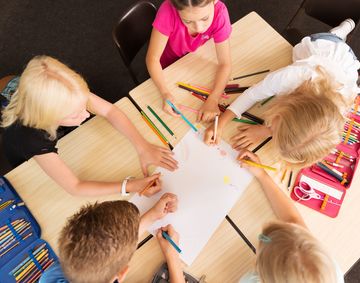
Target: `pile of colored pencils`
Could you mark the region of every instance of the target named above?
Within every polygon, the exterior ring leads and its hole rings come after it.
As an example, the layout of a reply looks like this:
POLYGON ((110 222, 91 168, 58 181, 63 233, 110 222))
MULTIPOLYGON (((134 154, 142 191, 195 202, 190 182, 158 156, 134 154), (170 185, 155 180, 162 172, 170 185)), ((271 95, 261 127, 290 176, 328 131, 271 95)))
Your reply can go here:
POLYGON ((4 256, 5 255, 14 248, 20 244, 19 240, 24 240, 32 236, 32 233, 30 229, 30 223, 26 221, 23 219, 18 219, 13 221, 7 225, 0 227, 0 257, 4 256), (13 231, 15 231, 16 235, 15 236, 13 231))
POLYGON ((34 249, 32 253, 33 258, 27 257, 19 264, 15 268, 9 272, 9 275, 14 276, 15 282, 20 283, 33 283, 38 281, 42 273, 42 270, 46 270, 48 268, 54 263, 54 259, 50 257, 49 251, 45 243, 34 249))

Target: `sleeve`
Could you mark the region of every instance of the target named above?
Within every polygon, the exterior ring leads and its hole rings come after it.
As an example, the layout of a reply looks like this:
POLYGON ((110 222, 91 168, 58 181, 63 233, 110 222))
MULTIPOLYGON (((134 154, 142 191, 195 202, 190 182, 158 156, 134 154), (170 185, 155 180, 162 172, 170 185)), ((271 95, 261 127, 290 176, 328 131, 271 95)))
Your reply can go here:
POLYGON ((164 1, 161 5, 156 15, 155 19, 153 23, 153 27, 157 30, 164 35, 169 37, 172 32, 173 32, 175 21, 176 11, 174 11, 174 9, 168 1, 164 1))
POLYGON ((239 117, 248 109, 252 107, 256 103, 259 101, 267 98, 274 95, 279 95, 286 94, 296 89, 303 82, 308 79, 312 77, 312 70, 305 66, 301 66, 291 65, 273 72, 267 75, 264 80, 261 81, 248 89, 233 102, 228 108, 230 110, 239 117))
POLYGON ((30 159, 32 157, 36 155, 40 155, 53 152, 56 153, 58 152, 56 145, 57 141, 57 139, 53 140, 48 139, 48 134, 44 131, 42 130, 32 129, 32 133, 30 132, 29 132, 27 141, 24 145, 24 154, 26 159, 30 159))
POLYGON ((216 43, 220 43, 228 39, 230 36, 232 29, 232 28, 228 11, 226 7, 222 2, 219 2, 215 5, 219 5, 219 9, 215 15, 216 19, 216 25, 215 30, 213 36, 215 44, 216 43))

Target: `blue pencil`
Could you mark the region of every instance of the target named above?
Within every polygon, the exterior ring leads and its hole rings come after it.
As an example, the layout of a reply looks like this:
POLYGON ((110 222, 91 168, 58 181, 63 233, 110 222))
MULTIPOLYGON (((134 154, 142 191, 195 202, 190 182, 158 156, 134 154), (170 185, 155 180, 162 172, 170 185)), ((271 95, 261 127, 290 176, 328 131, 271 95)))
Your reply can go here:
POLYGON ((167 240, 168 240, 171 245, 175 248, 178 253, 181 253, 182 252, 180 248, 177 245, 171 238, 167 233, 166 231, 162 231, 162 236, 167 240))
POLYGON ((176 113, 180 114, 183 120, 196 132, 199 130, 183 115, 175 106, 171 101, 167 100, 166 99, 166 103, 170 105, 176 113))

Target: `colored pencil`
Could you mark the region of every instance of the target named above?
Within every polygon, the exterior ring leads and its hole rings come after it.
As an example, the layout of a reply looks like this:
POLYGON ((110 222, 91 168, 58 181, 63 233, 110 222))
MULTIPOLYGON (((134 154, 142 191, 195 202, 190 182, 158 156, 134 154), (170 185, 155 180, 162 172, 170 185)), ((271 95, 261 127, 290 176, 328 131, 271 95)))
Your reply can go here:
POLYGON ((139 194, 140 196, 144 194, 144 192, 154 185, 155 185, 155 184, 158 179, 157 177, 156 179, 155 179, 150 182, 149 183, 143 190, 139 192, 139 194))
POLYGON ((176 113, 180 114, 180 115, 185 122, 196 132, 199 130, 183 115, 175 106, 171 101, 167 100, 166 99, 166 103, 172 107, 176 113))
POLYGON ((255 162, 247 159, 242 159, 241 162, 243 162, 251 166, 252 166, 265 169, 273 171, 277 171, 277 169, 276 168, 261 164, 255 162))
POLYGON ((178 246, 171 238, 167 233, 166 231, 162 231, 162 235, 175 249, 178 253, 179 253, 183 252, 181 250, 178 246))
POLYGON ((248 124, 254 125, 258 125, 258 123, 250 120, 241 119, 237 118, 233 118, 232 121, 237 122, 248 124))
POLYGON ((190 112, 197 113, 200 111, 198 110, 193 108, 183 105, 180 104, 179 107, 181 110, 186 110, 190 112))
POLYGON ((337 173, 333 171, 333 169, 320 162, 317 163, 317 164, 319 168, 320 168, 324 171, 331 176, 335 178, 339 181, 341 182, 343 181, 343 177, 341 176, 337 173))
POLYGON ((270 97, 261 102, 260 106, 261 105, 262 106, 266 104, 268 102, 276 96, 270 96, 270 97))
POLYGON ((168 146, 168 144, 159 134, 152 126, 148 120, 147 120, 145 116, 142 116, 142 117, 145 122, 150 128, 158 137, 162 142, 164 145, 168 146))
POLYGON ((157 114, 151 107, 151 106, 148 105, 147 107, 150 111, 155 117, 163 126, 176 140, 176 137, 174 133, 166 124, 157 114))
POLYGON ((282 184, 285 177, 287 172, 287 168, 286 168, 283 173, 282 177, 281 178, 281 182, 282 184))
POLYGON ((256 76, 255 75, 266 73, 271 71, 268 69, 269 70, 265 70, 257 72, 244 75, 232 78, 231 80, 236 80, 252 76, 256 76))
MULTIPOLYGON (((206 97, 210 95, 211 91, 211 90, 204 87, 198 86, 196 86, 188 84, 182 82, 178 82, 177 85, 181 88, 195 93, 206 97)), ((228 98, 230 97, 225 94, 226 93, 222 93, 221 96, 223 98, 228 98)))
POLYGON ((264 120, 248 112, 245 112, 241 115, 253 121, 258 123, 259 124, 263 124, 264 122, 264 120))
POLYGON ((156 133, 160 140, 172 150, 173 150, 173 147, 170 142, 167 141, 166 138, 164 139, 161 138, 161 134, 163 136, 159 130, 155 130, 158 129, 155 127, 154 129, 151 125, 151 123, 153 124, 149 118, 146 114, 136 102, 131 96, 128 96, 128 97, 132 103, 142 116, 143 119, 150 128, 156 133), (159 133, 156 132, 158 131, 159 133))
POLYGON ((289 191, 292 181, 292 179, 293 171, 290 171, 288 182, 287 189, 289 191))
POLYGON ((243 93, 245 90, 249 88, 250 87, 245 86, 247 87, 228 88, 224 90, 226 94, 239 93, 243 93))
POLYGON ((253 148, 252 152, 255 153, 268 143, 272 138, 273 137, 269 137, 265 140, 254 149, 253 148))

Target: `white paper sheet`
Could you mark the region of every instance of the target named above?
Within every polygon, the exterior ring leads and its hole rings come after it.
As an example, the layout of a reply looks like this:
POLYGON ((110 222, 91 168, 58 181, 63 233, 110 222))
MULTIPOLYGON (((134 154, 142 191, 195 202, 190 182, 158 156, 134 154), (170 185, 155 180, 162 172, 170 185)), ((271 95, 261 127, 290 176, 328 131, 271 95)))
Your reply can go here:
POLYGON ((155 230, 170 223, 180 235, 180 241, 179 246, 182 250, 181 257, 186 264, 191 265, 211 236, 244 191, 252 179, 252 175, 240 167, 236 161, 237 153, 227 143, 223 142, 218 146, 210 147, 203 143, 202 134, 195 133, 191 129, 174 149, 175 157, 179 163, 179 167, 174 173, 159 167, 157 171, 162 173, 163 190, 150 198, 143 196, 134 195, 130 201, 137 205, 141 213, 149 210, 166 191, 178 195, 178 209, 175 213, 167 215, 164 219, 156 222, 150 227, 149 232, 153 234, 155 230))

